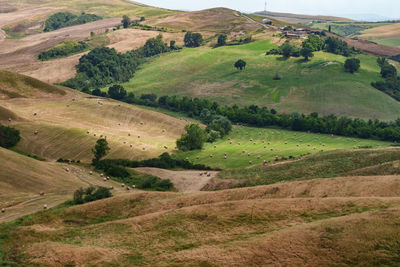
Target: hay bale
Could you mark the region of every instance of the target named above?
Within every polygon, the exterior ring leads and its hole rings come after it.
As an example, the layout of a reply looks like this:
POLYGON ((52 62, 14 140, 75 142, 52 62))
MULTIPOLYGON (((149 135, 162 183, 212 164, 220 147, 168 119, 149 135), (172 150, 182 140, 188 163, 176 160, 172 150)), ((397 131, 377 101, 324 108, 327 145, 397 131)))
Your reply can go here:
POLYGON ((11 122, 13 120, 10 118, 8 118, 8 121, 11 122))
POLYGON ((44 196, 45 193, 44 192, 40 192, 39 194, 40 196, 44 196))
POLYGON ((130 132, 129 134, 128 132, 128 136, 131 136, 130 132))
POLYGON ((109 189, 112 190, 114 189, 113 186, 110 186, 109 189))
POLYGON ((140 137, 142 136, 138 135, 138 139, 142 138, 140 137))
POLYGON ((67 170, 65 171, 70 172, 70 169, 68 168, 65 169, 67 170))
POLYGON ((121 187, 125 187, 125 184, 123 183, 122 182, 121 187))
POLYGON ((241 145, 240 141, 239 143, 238 141, 238 145, 241 145))
POLYGON ((93 135, 96 137, 96 134, 93 135))
POLYGON ((213 158, 213 156, 214 155, 210 154, 210 158, 213 158))
POLYGON ((136 185, 132 185, 132 189, 135 189, 136 187, 136 185))
POLYGON ((32 115, 37 116, 37 113, 36 112, 32 115))
POLYGON ((252 163, 252 161, 249 161, 250 166, 252 163))
POLYGON ((5 208, 2 208, 1 211, 1 213, 5 213, 6 209, 5 211, 5 208))
POLYGON ((231 144, 234 142, 230 141, 230 145, 231 144))
POLYGON ((214 145, 214 149, 216 149, 216 145, 214 145))
POLYGON ((264 146, 264 149, 268 148, 266 147, 268 146, 264 146))
POLYGON ((224 156, 225 161, 227 158, 227 156, 224 156))
POLYGON ((34 133, 36 136, 38 134, 38 130, 35 130, 34 133))
POLYGON ((48 208, 47 204, 44 204, 43 209, 47 210, 46 209, 48 208))
POLYGON ((130 144, 131 149, 133 146, 133 144, 130 144))
POLYGON ((147 148, 143 147, 142 150, 145 151, 146 149, 147 148))
POLYGON ((251 156, 251 153, 248 153, 248 156, 251 156))
POLYGON ((107 178, 103 178, 104 181, 107 181, 107 178))
POLYGON ((199 159, 201 157, 197 156, 196 155, 196 159, 199 159))
POLYGON ((273 151, 273 148, 271 148, 270 151, 273 151))

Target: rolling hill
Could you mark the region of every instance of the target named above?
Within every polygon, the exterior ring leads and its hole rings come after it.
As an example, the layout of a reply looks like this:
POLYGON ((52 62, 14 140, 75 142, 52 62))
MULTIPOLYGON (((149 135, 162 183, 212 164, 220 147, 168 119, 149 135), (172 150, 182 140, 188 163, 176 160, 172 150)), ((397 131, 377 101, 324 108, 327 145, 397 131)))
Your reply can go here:
POLYGON ((190 194, 168 193, 146 193, 125 195, 68 208, 64 206, 23 218, 14 223, 0 226, 2 233, 0 247, 4 261, 22 265, 34 264, 58 266, 73 265, 84 265, 89 262, 99 266, 144 265, 161 266, 169 265, 236 266, 258 266, 264 264, 307 265, 311 262, 318 265, 343 264, 380 264, 395 265, 398 260, 399 236, 397 221, 399 214, 399 176, 388 177, 323 179, 303 182, 301 186, 296 182, 249 188, 190 194), (374 186, 370 187, 372 179, 374 186))
POLYGON ((138 71, 133 79, 127 83, 123 84, 128 90, 138 94, 151 92, 160 96, 165 95, 177 95, 195 97, 205 97, 223 104, 233 104, 246 105, 255 104, 272 108, 285 113, 297 112, 302 113, 318 112, 320 114, 333 114, 344 116, 390 120, 396 119, 400 111, 400 103, 372 87, 369 83, 379 80, 379 68, 374 57, 360 54, 361 66, 359 73, 352 75, 345 73, 343 69, 344 57, 322 52, 315 53, 315 57, 309 62, 303 62, 299 59, 293 58, 286 60, 276 56, 265 56, 265 52, 275 46, 266 40, 239 46, 232 46, 216 48, 204 47, 193 49, 185 49, 178 53, 163 55, 152 60, 138 71), (232 64, 240 58, 247 62, 247 68, 242 72, 237 71, 232 64), (275 74, 281 75, 281 80, 277 81, 273 80, 275 74))
MULTIPOLYGON (((5 122, 9 114, 17 117, 21 120, 12 120, 11 125, 21 131, 22 140, 18 143, 18 148, 24 152, 37 155, 47 159, 56 160, 60 158, 90 162, 92 155, 91 150, 99 136, 106 136, 111 146, 110 157, 117 158, 143 159, 157 156, 163 152, 174 150, 176 140, 182 133, 186 122, 163 114, 110 100, 96 98, 65 88, 55 87, 26 76, 6 72, 12 79, 14 86, 8 91, 17 94, 13 99, 0 101, 5 122), (32 88, 27 87, 25 83, 19 82, 27 79, 36 87, 32 88), (25 94, 30 97, 20 97, 25 94), (38 130, 37 136, 33 133, 38 130), (168 151, 163 147, 168 146, 168 151)), ((7 84, 5 79, 0 80, 0 84, 7 84)))
POLYGON ((399 47, 400 47, 400 23, 396 23, 394 24, 386 25, 366 30, 361 33, 360 38, 375 42, 384 45, 399 47))
POLYGON ((275 19, 281 21, 289 23, 302 24, 309 24, 316 21, 321 22, 342 22, 351 21, 351 19, 344 18, 331 16, 317 16, 311 15, 293 14, 289 13, 271 12, 267 11, 267 12, 262 11, 260 12, 255 12, 256 15, 262 16, 275 19))

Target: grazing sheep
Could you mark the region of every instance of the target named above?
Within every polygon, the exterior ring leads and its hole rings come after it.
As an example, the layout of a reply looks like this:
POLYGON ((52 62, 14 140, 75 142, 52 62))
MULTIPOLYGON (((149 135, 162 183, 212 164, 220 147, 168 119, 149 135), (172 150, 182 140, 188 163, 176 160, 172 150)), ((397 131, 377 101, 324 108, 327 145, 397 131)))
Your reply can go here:
POLYGON ((104 135, 100 135, 100 138, 104 137, 102 136, 104 135))
POLYGON ((2 208, 1 211, 1 213, 5 213, 5 208, 2 208))
POLYGON ((47 207, 47 204, 44 204, 43 208, 46 209, 47 209, 48 205, 47 207))
POLYGON ((267 165, 267 161, 265 159, 263 162, 263 165, 267 165))
POLYGON ((322 144, 322 146, 325 146, 325 144, 322 144))
POLYGON ((313 150, 316 150, 316 147, 313 147, 313 150))
POLYGON ((164 149, 168 149, 168 146, 164 145, 164 149))

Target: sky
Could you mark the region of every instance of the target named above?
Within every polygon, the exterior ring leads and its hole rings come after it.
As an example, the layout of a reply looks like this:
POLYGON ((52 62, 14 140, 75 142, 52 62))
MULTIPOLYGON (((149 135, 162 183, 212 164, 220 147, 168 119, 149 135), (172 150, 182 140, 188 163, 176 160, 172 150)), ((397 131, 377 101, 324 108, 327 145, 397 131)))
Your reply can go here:
MULTIPOLYGON (((354 16, 358 14, 377 15, 383 18, 400 19, 400 0, 267 0, 267 11, 283 12, 303 14, 318 15, 354 16)), ((159 7, 183 10, 190 10, 190 11, 216 7, 226 7, 245 12, 263 11, 265 0, 200 0, 196 1, 190 0, 135 0, 138 2, 159 7)))

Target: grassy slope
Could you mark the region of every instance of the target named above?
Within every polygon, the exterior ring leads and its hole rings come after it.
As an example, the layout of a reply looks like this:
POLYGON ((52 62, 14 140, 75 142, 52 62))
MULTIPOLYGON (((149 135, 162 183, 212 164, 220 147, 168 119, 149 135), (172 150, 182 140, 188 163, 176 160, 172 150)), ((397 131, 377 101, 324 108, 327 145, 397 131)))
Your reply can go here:
POLYGON ((322 22, 320 23, 313 23, 312 26, 314 28, 320 29, 328 31, 331 24, 332 28, 332 32, 333 32, 341 36, 348 37, 356 36, 361 34, 364 30, 373 29, 375 29, 379 27, 388 25, 392 25, 392 23, 376 22, 377 23, 367 22, 349 22, 345 23, 343 22, 339 23, 329 22, 322 22))
POLYGON ((299 112, 310 113, 315 111, 321 114, 333 114, 367 118, 395 119, 400 111, 400 103, 372 87, 369 83, 380 79, 375 57, 363 55, 358 56, 362 63, 360 71, 353 75, 344 73, 343 67, 344 57, 322 52, 315 53, 315 57, 309 62, 305 63, 298 59, 283 60, 276 56, 264 56, 265 52, 274 46, 267 40, 240 46, 224 47, 215 49, 203 47, 194 49, 186 49, 178 53, 173 53, 154 59, 143 67, 130 82, 123 84, 127 89, 138 94, 153 92, 159 95, 185 95, 195 97, 206 97, 224 104, 231 104, 236 103, 241 105, 256 104, 276 109, 281 112, 299 112), (239 72, 233 68, 234 62, 241 58, 246 61, 248 65, 245 71, 239 72), (279 81, 273 81, 272 77, 277 73, 283 78, 279 81))
POLYGON ((14 98, 21 97, 34 97, 46 95, 58 95, 60 96, 65 95, 65 91, 59 87, 48 84, 27 76, 11 72, 5 71, 0 70, 0 99, 14 98))
POLYGON ((232 133, 227 137, 212 144, 206 144, 203 150, 198 150, 191 152, 179 152, 176 156, 180 158, 188 157, 193 162, 224 169, 231 168, 242 168, 254 165, 262 164, 264 160, 271 162, 277 156, 281 159, 282 157, 289 158, 289 156, 296 157, 310 153, 319 153, 321 150, 328 151, 340 149, 353 149, 354 146, 387 146, 390 144, 385 142, 361 139, 341 137, 332 137, 328 135, 321 135, 315 134, 272 129, 264 129, 245 127, 235 127, 232 133), (227 153, 227 160, 224 159, 224 153, 227 153), (227 139, 232 138, 233 144, 227 139), (252 143, 249 139, 253 139, 252 143), (247 153, 251 153, 250 157, 247 153), (213 158, 209 157, 213 154, 213 158), (198 155, 199 159, 195 159, 198 155), (252 160, 252 164, 248 163, 252 160))
POLYGON ((38 213, 6 225, 0 225, 0 255, 4 255, 8 261, 13 261, 23 265, 39 264, 44 265, 84 265, 88 263, 98 266, 119 266, 142 265, 163 266, 167 265, 222 266, 296 265, 306 265, 311 262, 316 265, 350 264, 355 265, 378 264, 394 265, 398 263, 399 235, 397 221, 400 213, 399 188, 398 177, 389 177, 376 182, 372 191, 370 180, 348 178, 344 179, 324 179, 316 186, 315 181, 301 185, 299 191, 297 183, 195 194, 155 193, 131 194, 68 208, 63 207, 38 213), (315 196, 316 190, 326 193, 327 197, 315 196), (342 190, 344 185, 353 187, 353 191, 342 190), (282 188, 283 193, 272 188, 282 188))
MULTIPOLYGON (((284 181, 303 180, 325 177, 356 176, 359 175, 367 176, 376 175, 383 175, 400 174, 400 149, 396 148, 389 148, 387 149, 376 149, 351 151, 347 150, 342 150, 332 151, 320 154, 320 153, 305 157, 299 160, 284 162, 277 164, 270 164, 267 166, 258 166, 253 168, 229 170, 221 172, 218 177, 222 179, 235 179, 242 185, 250 185, 271 184, 284 181)), ((223 187, 223 183, 217 186, 212 189, 223 187)))
POLYGON ((375 28, 366 30, 361 34, 360 38, 366 39, 383 45, 394 46, 400 47, 400 23, 395 23, 397 24, 390 24, 388 25, 375 28))

